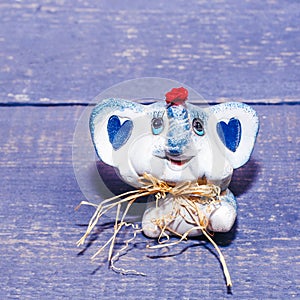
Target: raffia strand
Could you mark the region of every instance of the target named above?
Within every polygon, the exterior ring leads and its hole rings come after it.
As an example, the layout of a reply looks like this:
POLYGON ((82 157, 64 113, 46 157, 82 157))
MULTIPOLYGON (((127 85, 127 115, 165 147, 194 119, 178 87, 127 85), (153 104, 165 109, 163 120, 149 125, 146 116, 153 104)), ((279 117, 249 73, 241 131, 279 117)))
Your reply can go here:
POLYGON ((142 229, 139 229, 137 225, 125 222, 125 218, 131 206, 138 198, 151 195, 155 195, 157 204, 165 198, 170 193, 173 197, 174 207, 178 208, 169 216, 165 216, 153 221, 161 230, 157 245, 149 248, 159 248, 176 245, 187 239, 190 233, 195 230, 200 230, 214 247, 218 253, 225 277, 227 286, 231 287, 232 283, 225 259, 221 251, 218 246, 211 237, 207 229, 208 224, 208 220, 201 211, 198 204, 219 204, 219 197, 221 192, 220 187, 212 184, 205 184, 201 185, 196 182, 184 182, 174 186, 170 186, 166 182, 146 173, 138 179, 142 187, 105 200, 98 205, 86 201, 82 201, 77 208, 83 205, 89 205, 95 207, 95 211, 89 222, 88 227, 85 233, 77 243, 78 247, 83 244, 98 222, 101 217, 109 211, 116 208, 116 215, 113 235, 92 257, 94 260, 105 248, 109 247, 108 260, 113 270, 125 274, 131 274, 146 275, 137 271, 118 268, 115 265, 122 252, 126 251, 130 243, 142 229), (120 231, 124 227, 131 226, 134 230, 133 237, 125 242, 125 246, 119 250, 116 254, 113 254, 114 247, 117 236, 120 231), (187 221, 194 226, 183 234, 181 234, 171 229, 168 225, 179 216, 183 217, 187 221), (169 242, 170 238, 170 234, 176 235, 180 238, 174 242, 169 242), (127 203, 125 210, 121 214, 121 204, 127 203), (182 209, 187 213, 185 214, 179 214, 182 209), (188 220, 186 216, 191 216, 188 220))

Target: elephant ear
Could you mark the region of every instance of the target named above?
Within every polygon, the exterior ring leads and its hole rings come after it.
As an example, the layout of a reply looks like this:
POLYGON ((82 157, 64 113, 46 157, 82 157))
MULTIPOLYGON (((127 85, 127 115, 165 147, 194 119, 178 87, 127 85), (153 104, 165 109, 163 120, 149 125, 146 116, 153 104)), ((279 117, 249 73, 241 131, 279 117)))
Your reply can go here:
POLYGON ((124 156, 127 150, 129 141, 134 134, 134 120, 143 112, 143 105, 126 100, 112 98, 104 100, 93 109, 90 118, 90 130, 93 143, 98 157, 106 164, 116 167, 121 156, 125 160, 126 160, 124 156))
POLYGON ((245 164, 249 159, 253 149, 258 131, 259 127, 259 121, 256 112, 249 106, 243 103, 231 102, 229 103, 220 104, 210 108, 209 120, 210 128, 214 134, 221 151, 223 152, 233 168, 237 168, 245 164))

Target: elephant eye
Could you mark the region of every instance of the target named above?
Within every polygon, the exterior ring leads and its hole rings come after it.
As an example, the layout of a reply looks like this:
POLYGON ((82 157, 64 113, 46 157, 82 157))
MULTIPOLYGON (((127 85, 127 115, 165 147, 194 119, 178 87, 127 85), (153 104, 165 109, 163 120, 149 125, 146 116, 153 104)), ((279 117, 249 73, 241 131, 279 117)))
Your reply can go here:
POLYGON ((151 123, 152 129, 152 133, 155 135, 157 135, 161 133, 164 127, 163 121, 164 120, 160 117, 156 118, 153 118, 151 123))
POLYGON ((202 122, 199 118, 194 118, 192 123, 193 129, 196 134, 200 136, 203 136, 204 134, 204 128, 202 122))

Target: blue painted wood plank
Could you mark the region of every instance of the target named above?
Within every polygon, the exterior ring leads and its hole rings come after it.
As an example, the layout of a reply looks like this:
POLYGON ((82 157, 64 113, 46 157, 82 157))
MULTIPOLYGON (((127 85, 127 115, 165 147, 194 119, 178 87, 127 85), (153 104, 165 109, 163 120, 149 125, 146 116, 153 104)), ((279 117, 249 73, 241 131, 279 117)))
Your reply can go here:
POLYGON ((223 98, 252 100, 287 101, 297 98, 300 92, 299 78, 300 50, 299 2, 291 0, 287 1, 219 1, 186 1, 182 0, 153 2, 135 1, 90 1, 52 0, 44 2, 34 0, 22 1, 13 1, 3 0, 0 4, 0 102, 81 102, 90 100, 105 89, 115 84, 132 78, 153 76, 170 78, 191 86, 197 90, 208 100, 223 98))
MULTIPOLYGON (((110 270, 104 256, 93 264, 89 258, 110 236, 112 228, 108 225, 98 227, 100 231, 93 236, 94 240, 86 247, 77 248, 75 244, 84 232, 93 210, 85 206, 75 213, 74 208, 83 198, 74 176, 72 165, 72 140, 76 122, 82 111, 82 107, 1 107, 0 112, 0 176, 1 180, 0 199, 0 221, 1 225, 0 240, 0 299, 140 299, 199 299, 291 299, 299 297, 300 271, 297 267, 299 263, 299 217, 297 201, 299 193, 299 106, 256 106, 262 125, 251 161, 241 169, 236 171, 230 188, 238 196, 239 212, 236 233, 223 237, 224 244, 221 248, 226 258, 233 281, 232 295, 228 295, 221 269, 212 247, 201 240, 192 240, 182 245, 160 251, 148 249, 146 245, 152 241, 140 234, 126 255, 122 256, 117 266, 138 270, 146 273, 147 277, 119 275, 110 270)), ((118 185, 122 190, 122 183, 115 181, 108 168, 106 173, 112 186, 118 185)), ((123 232, 119 242, 126 237, 123 232)))
MULTIPOLYGON (((44 3, 40 1, 4 1, 0 3, 0 213, 1 230, 0 235, 0 299, 112 299, 116 298, 139 299, 197 299, 282 299, 299 298, 299 217, 297 201, 299 193, 299 44, 299 3, 295 1, 238 2, 234 1, 158 1, 146 3, 142 1, 95 1, 51 0, 44 3), (242 99, 254 105, 260 116, 261 126, 257 144, 250 162, 234 174, 231 188, 238 197, 239 213, 236 231, 226 236, 218 235, 233 279, 233 295, 227 295, 221 269, 210 245, 198 239, 164 251, 156 251, 145 248, 150 240, 141 235, 136 240, 133 246, 117 265, 147 273, 147 277, 123 276, 109 270, 104 256, 96 263, 91 263, 90 257, 111 235, 109 223, 99 229, 90 245, 79 249, 74 245, 84 231, 93 210, 84 206, 76 213, 73 208, 84 198, 73 174, 71 149, 74 129, 84 105, 100 92, 121 81, 144 76, 160 76, 180 81, 192 87, 211 102, 242 99), (271 103, 287 105, 281 106, 263 106, 271 103), (14 108, 16 104, 28 105, 14 108), (4 107, 9 102, 13 107, 4 107)), ((116 193, 128 188, 117 179, 110 168, 101 165, 103 174, 107 174, 107 185, 116 193)))

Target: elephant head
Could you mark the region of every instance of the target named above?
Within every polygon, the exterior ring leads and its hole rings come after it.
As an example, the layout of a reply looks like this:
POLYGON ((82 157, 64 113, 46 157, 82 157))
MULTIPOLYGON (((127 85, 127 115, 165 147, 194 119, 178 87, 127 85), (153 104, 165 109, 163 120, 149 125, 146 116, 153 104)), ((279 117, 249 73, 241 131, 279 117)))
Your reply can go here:
POLYGON ((245 104, 234 102, 220 104, 203 108, 186 102, 187 91, 183 100, 174 91, 184 92, 184 88, 174 89, 172 96, 167 94, 166 102, 160 101, 147 105, 122 99, 109 98, 103 101, 93 109, 90 120, 90 128, 92 139, 98 156, 103 162, 116 168, 123 180, 133 186, 139 186, 138 178, 146 172, 171 184, 175 184, 180 182, 197 180, 215 184, 220 186, 222 190, 226 189, 230 182, 233 169, 240 167, 247 162, 252 152, 258 130, 258 118, 255 111, 245 104))

